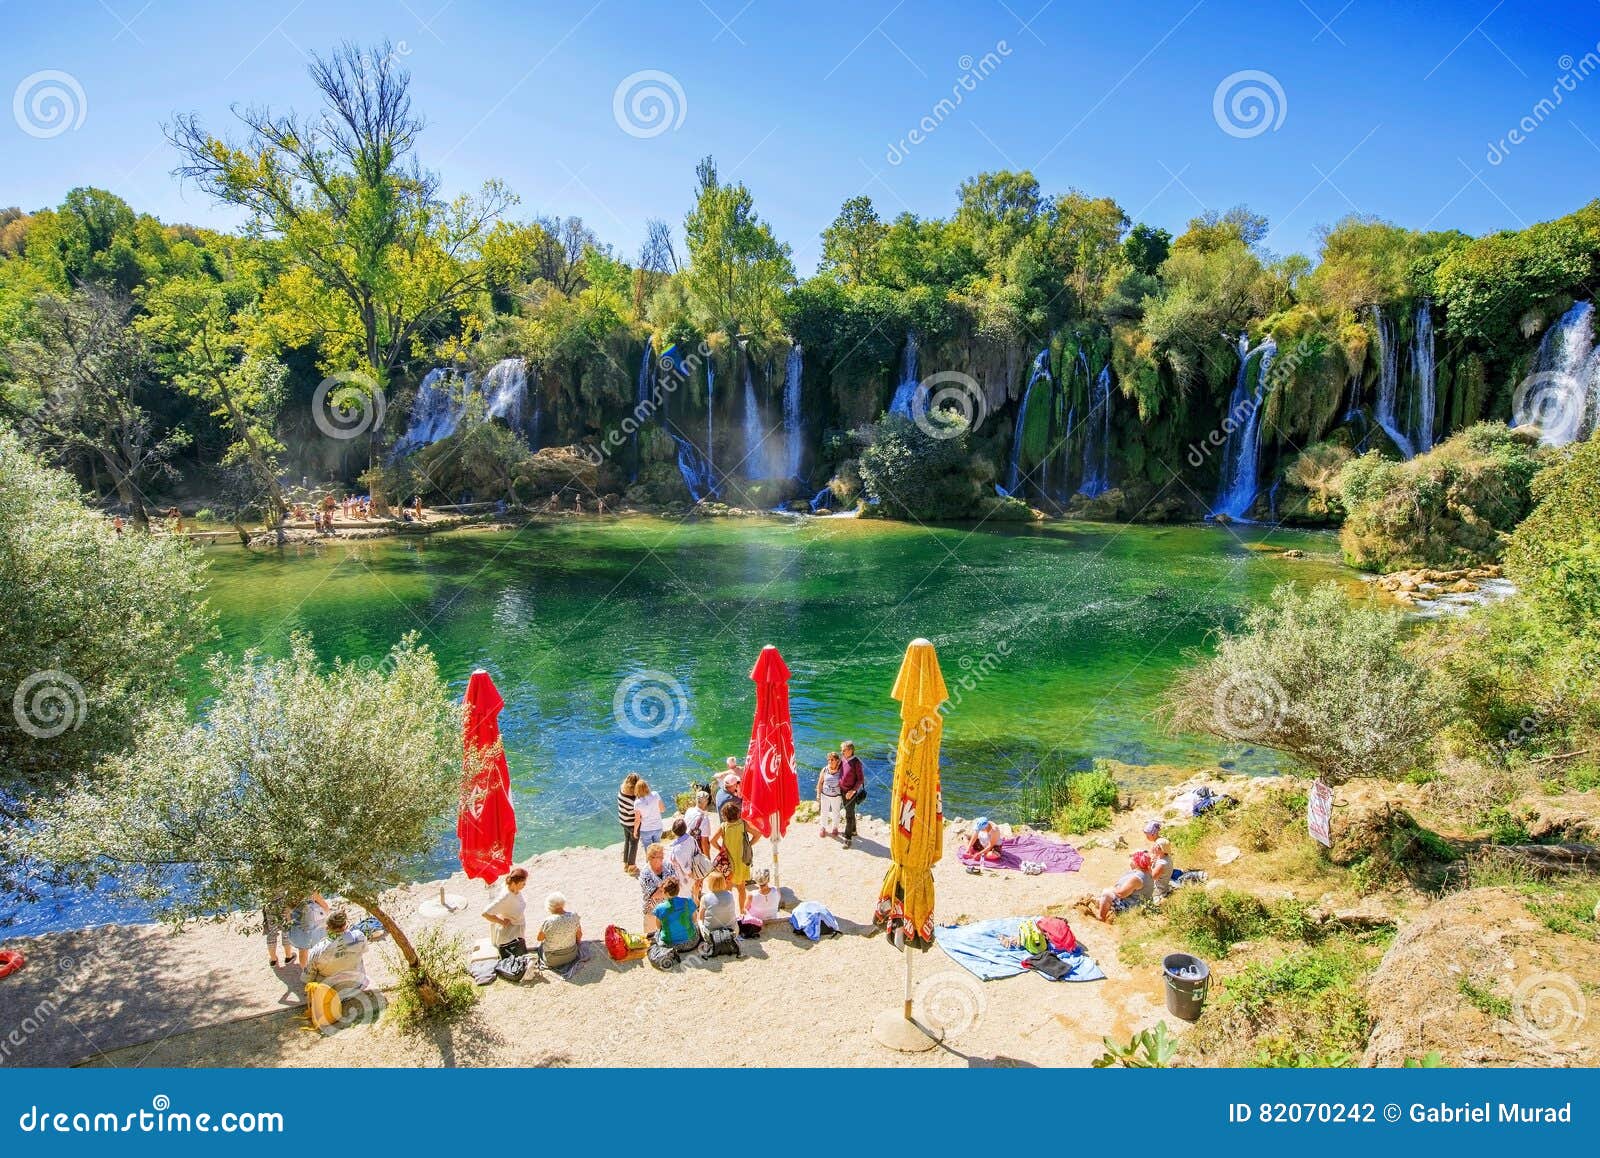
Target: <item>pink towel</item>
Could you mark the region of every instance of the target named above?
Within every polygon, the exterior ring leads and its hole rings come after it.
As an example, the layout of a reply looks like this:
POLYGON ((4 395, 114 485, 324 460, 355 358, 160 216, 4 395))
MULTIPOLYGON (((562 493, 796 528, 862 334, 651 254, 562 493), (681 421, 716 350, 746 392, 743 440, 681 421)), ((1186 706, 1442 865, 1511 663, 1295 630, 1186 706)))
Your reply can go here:
POLYGON ((1077 871, 1083 863, 1082 855, 1069 844, 1037 833, 1025 833, 1008 838, 1002 846, 999 861, 984 860, 981 855, 974 857, 960 856, 965 865, 978 865, 983 867, 1019 871, 1023 862, 1036 862, 1044 865, 1044 873, 1063 873, 1077 871))

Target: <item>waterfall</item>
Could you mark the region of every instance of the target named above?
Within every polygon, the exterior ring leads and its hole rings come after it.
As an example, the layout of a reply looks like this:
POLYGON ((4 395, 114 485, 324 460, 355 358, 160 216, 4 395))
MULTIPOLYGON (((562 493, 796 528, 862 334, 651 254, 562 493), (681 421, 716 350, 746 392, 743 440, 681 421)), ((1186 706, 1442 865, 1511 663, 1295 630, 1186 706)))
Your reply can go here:
POLYGON ((454 433, 463 414, 470 380, 462 382, 450 367, 438 367, 429 371, 421 381, 413 403, 408 428, 394 446, 393 456, 399 458, 438 441, 454 433))
POLYGON ((745 368, 743 430, 745 476, 752 480, 768 478, 765 462, 766 457, 764 444, 765 434, 758 399, 748 361, 745 368))
POLYGON ((528 441, 531 449, 537 451, 541 448, 543 412, 542 383, 536 366, 530 372, 529 392, 533 402, 533 413, 528 430, 528 441))
POLYGON ((1212 517, 1223 515, 1235 520, 1243 519, 1254 503, 1259 490, 1259 441, 1263 391, 1277 346, 1269 336, 1253 349, 1249 347, 1248 336, 1242 332, 1238 340, 1239 366, 1225 421, 1228 427, 1217 501, 1211 513, 1212 517), (1256 367, 1253 382, 1250 370, 1253 361, 1256 367))
MULTIPOLYGON (((1525 417, 1542 420, 1541 445, 1561 446, 1593 435, 1600 409, 1600 348, 1595 347, 1593 303, 1577 301, 1542 337, 1532 376, 1543 376, 1527 393, 1533 412, 1525 417)), ((1519 410, 1528 408, 1519 402, 1519 410)))
POLYGON ((786 458, 785 470, 788 478, 799 478, 802 455, 801 401, 801 386, 803 370, 803 349, 797 341, 791 348, 787 359, 783 400, 786 458))
POLYGON ((1391 321, 1383 314, 1381 306, 1374 305, 1372 309, 1377 335, 1380 374, 1375 419, 1407 461, 1416 455, 1411 442, 1400 429, 1396 417, 1398 385, 1398 351, 1391 321))
POLYGON ((1111 393, 1110 366, 1102 367, 1091 384, 1089 400, 1090 408, 1084 445, 1084 468, 1079 493, 1091 498, 1098 497, 1109 488, 1109 472, 1111 393))
POLYGON ((520 358, 507 358, 496 363, 483 377, 479 389, 485 400, 487 417, 500 419, 519 435, 524 432, 523 423, 527 400, 527 378, 525 361, 520 358))
POLYGON ((811 499, 809 505, 812 512, 827 509, 832 510, 834 503, 834 498, 831 488, 825 486, 811 499))
POLYGON ((642 425, 645 406, 649 398, 654 356, 653 347, 653 335, 647 335, 636 380, 636 404, 634 417, 636 424, 632 437, 633 459, 632 481, 638 481, 640 464, 639 429, 642 425))
POLYGON ((1427 453, 1434 445, 1435 399, 1435 354, 1431 302, 1425 299, 1418 307, 1415 315, 1412 357, 1412 363, 1417 399, 1417 424, 1415 436, 1413 440, 1417 453, 1427 453))
POLYGON ((704 458, 708 469, 714 471, 714 384, 715 380, 714 367, 712 361, 708 356, 706 363, 707 388, 706 393, 707 415, 707 433, 704 458))
POLYGON ((694 501, 698 502, 707 497, 714 497, 716 493, 714 477, 709 459, 698 451, 688 439, 669 431, 670 436, 676 445, 678 469, 694 501))
POLYGON ((918 371, 918 339, 915 331, 908 331, 903 357, 901 378, 894 393, 889 410, 891 414, 897 414, 910 419, 913 415, 912 405, 919 384, 918 371))
POLYGON ((1048 381, 1050 377, 1048 365, 1050 352, 1047 346, 1035 359, 1029 379, 1024 390, 1015 427, 1006 484, 1004 490, 1008 496, 1016 493, 1020 481, 1020 453, 1024 437, 1030 401, 1035 383, 1042 377, 1048 381))

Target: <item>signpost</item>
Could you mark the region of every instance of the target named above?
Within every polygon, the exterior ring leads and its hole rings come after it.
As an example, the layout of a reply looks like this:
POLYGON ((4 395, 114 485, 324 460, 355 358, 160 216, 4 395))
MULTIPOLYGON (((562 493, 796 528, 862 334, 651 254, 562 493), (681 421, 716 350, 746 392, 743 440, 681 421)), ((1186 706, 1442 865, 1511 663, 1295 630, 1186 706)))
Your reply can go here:
POLYGON ((1331 817, 1334 795, 1333 789, 1318 778, 1314 783, 1308 795, 1307 823, 1309 834, 1324 846, 1331 848, 1331 817))

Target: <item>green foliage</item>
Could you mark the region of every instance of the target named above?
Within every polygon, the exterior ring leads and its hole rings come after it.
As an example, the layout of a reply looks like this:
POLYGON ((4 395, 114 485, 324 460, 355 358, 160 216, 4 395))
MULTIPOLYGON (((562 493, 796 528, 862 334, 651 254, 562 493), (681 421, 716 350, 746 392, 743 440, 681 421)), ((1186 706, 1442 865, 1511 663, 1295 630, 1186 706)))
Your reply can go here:
POLYGON ((1125 1045, 1119 1045, 1108 1037, 1102 1038, 1107 1050, 1101 1057, 1091 1062, 1092 1068, 1109 1068, 1115 1066, 1126 1068, 1169 1068, 1177 1050, 1177 1040, 1170 1034, 1165 1021, 1160 1021, 1154 1027, 1139 1032, 1125 1045))
POLYGON ((955 520, 977 516, 983 494, 969 466, 969 436, 962 418, 936 409, 921 424, 896 415, 886 416, 878 425, 872 443, 860 456, 860 469, 864 489, 882 513, 895 517, 923 520, 955 520))
POLYGON ((1422 1058, 1406 1058, 1402 1064, 1402 1068, 1447 1068, 1442 1053, 1437 1050, 1427 1052, 1422 1058))
POLYGON ((1398 777, 1426 759, 1428 745, 1453 711, 1448 690, 1407 647, 1404 623, 1397 614, 1354 603, 1336 583, 1326 583, 1303 593, 1288 584, 1277 589, 1268 602, 1251 610, 1240 632, 1221 631, 1214 655, 1195 655, 1195 663, 1178 678, 1166 699, 1173 727, 1271 747, 1291 755, 1332 785, 1354 776, 1398 777))
POLYGON ((844 202, 838 216, 822 233, 822 270, 835 271, 846 284, 855 285, 876 280, 879 267, 879 251, 889 227, 879 217, 870 197, 861 194, 844 202))
POLYGON ((428 927, 415 939, 414 947, 422 968, 418 971, 408 968, 401 954, 391 952, 389 965, 400 981, 385 1011, 386 1019, 402 1032, 412 1033, 459 1018, 475 1006, 480 996, 480 988, 465 971, 464 964, 469 956, 469 945, 461 935, 438 927, 428 927), (425 1001, 422 994, 424 978, 431 982, 433 1002, 425 1001))
POLYGON ((1268 937, 1296 941, 1315 941, 1320 935, 1319 926, 1311 919, 1304 904, 1292 898, 1283 898, 1267 903, 1250 894, 1228 889, 1185 889, 1176 890, 1163 904, 1161 910, 1173 932, 1197 953, 1210 957, 1225 957, 1236 944, 1268 937))
POLYGON ((1475 983, 1470 977, 1463 975, 1458 982, 1458 991, 1469 1004, 1492 1018, 1505 1020, 1512 1016, 1512 1002, 1507 998, 1496 994, 1491 990, 1475 983))
POLYGON ((1063 760, 1045 759, 1029 774, 1022 793, 1022 807, 1029 820, 1049 822, 1057 831, 1080 834, 1109 826, 1119 801, 1119 788, 1109 764, 1097 759, 1091 769, 1076 769, 1063 760))
POLYGON ((1139 223, 1132 228, 1123 242, 1122 251, 1130 267, 1137 273, 1143 275, 1154 275, 1169 255, 1172 236, 1167 230, 1139 223))
POLYGON ((1507 569, 1520 588, 1528 592, 1535 604, 1566 635, 1590 648, 1600 639, 1600 442, 1589 441, 1567 448, 1549 470, 1539 476, 1532 490, 1537 505, 1513 533, 1507 555, 1507 569))
POLYGON ((722 185, 713 159, 707 156, 697 169, 698 187, 695 207, 685 219, 685 235, 691 261, 685 281, 697 324, 704 333, 750 334, 773 339, 779 335, 778 315, 783 292, 795 283, 789 245, 777 242, 769 224, 760 220, 754 209, 752 193, 742 183, 722 185))

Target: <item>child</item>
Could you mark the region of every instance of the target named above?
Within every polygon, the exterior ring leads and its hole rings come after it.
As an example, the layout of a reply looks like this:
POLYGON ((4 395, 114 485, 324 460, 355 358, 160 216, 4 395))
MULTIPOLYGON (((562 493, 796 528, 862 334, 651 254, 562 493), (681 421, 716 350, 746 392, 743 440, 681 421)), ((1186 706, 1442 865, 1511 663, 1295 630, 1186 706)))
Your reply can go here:
POLYGON ((840 754, 831 750, 827 755, 826 764, 819 774, 816 791, 819 808, 819 836, 823 838, 841 835, 843 826, 843 797, 840 781, 842 766, 840 754))

